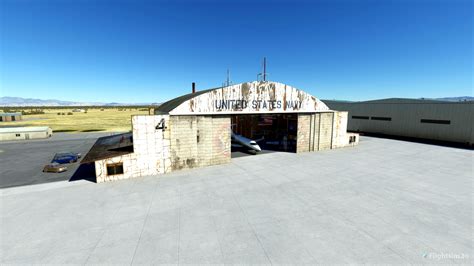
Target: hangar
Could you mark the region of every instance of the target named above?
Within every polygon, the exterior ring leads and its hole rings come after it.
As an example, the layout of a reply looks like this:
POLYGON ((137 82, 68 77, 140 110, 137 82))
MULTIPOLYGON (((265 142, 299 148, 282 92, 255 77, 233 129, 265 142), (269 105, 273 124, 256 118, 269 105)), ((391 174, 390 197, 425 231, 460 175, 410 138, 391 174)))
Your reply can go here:
POLYGON ((298 153, 324 150, 356 145, 358 141, 358 134, 347 133, 347 113, 330 110, 325 104, 315 97, 303 91, 282 83, 267 81, 254 81, 195 92, 194 85, 192 93, 178 97, 162 104, 155 111, 153 115, 132 115, 132 132, 99 138, 85 157, 81 163, 94 163, 97 182, 109 181, 144 176, 161 174, 182 169, 228 163, 231 159, 231 137, 235 134, 254 140, 259 139, 264 149, 298 153))
POLYGON ((17 112, 15 113, 0 113, 0 122, 9 122, 22 120, 22 114, 21 112, 17 112))
POLYGON ((453 102, 425 99, 413 99, 391 98, 385 99, 357 102, 351 102, 324 100, 324 103, 328 105, 331 109, 349 112, 348 121, 348 130, 356 132, 388 135, 457 143, 469 146, 474 145, 474 132, 473 128, 474 114, 474 101, 468 101, 453 102))
POLYGON ((53 133, 51 127, 5 127, 0 129, 0 141, 21 140, 38 139, 42 139, 51 137, 53 133))

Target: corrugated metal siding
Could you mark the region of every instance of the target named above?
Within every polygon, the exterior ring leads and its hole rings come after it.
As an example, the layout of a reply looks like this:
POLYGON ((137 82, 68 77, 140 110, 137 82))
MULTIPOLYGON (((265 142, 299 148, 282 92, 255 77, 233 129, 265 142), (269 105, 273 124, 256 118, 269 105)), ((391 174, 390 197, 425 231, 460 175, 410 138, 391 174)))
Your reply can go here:
POLYGON ((349 112, 348 130, 372 133, 377 133, 409 137, 447 141, 466 143, 473 143, 474 106, 474 102, 461 102, 457 103, 439 102, 435 103, 429 102, 416 103, 402 102, 398 103, 370 102, 362 102, 354 103, 327 101, 325 102, 331 109, 349 112), (421 123, 421 119, 440 120, 445 120, 450 121, 450 124, 421 123), (392 121, 377 120, 373 120, 374 117, 390 118, 392 121), (370 119, 354 119, 353 116, 367 117, 370 119))

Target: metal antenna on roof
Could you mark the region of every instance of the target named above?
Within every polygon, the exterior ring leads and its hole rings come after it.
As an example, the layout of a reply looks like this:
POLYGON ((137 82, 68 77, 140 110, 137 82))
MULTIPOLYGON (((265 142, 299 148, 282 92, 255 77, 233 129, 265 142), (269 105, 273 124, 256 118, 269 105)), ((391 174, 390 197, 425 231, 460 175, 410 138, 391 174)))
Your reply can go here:
POLYGON ((232 85, 232 81, 230 79, 230 71, 231 70, 227 69, 227 76, 226 81, 227 82, 223 83, 223 87, 226 87, 232 85))
POLYGON ((263 62, 263 81, 266 81, 266 57, 264 57, 263 62))
POLYGON ((227 81, 226 85, 229 86, 231 84, 230 79, 230 72, 228 68, 227 70, 227 79, 226 83, 227 81))
POLYGON ((262 77, 262 81, 266 82, 267 77, 268 73, 266 71, 266 57, 264 57, 263 60, 262 69, 263 67, 263 72, 258 74, 257 76, 257 80, 260 81, 259 77, 261 76, 262 77))

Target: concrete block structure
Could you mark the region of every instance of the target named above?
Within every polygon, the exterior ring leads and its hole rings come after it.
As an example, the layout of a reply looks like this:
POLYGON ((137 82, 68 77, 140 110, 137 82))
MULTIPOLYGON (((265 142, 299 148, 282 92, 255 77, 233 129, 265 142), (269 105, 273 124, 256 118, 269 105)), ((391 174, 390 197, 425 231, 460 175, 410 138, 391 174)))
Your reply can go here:
POLYGON ((18 112, 14 113, 0 113, 0 122, 9 122, 22 120, 22 113, 18 112))
POLYGON ((93 162, 95 165, 96 181, 101 182, 117 180, 143 176, 156 175, 166 173, 171 171, 170 145, 170 136, 169 131, 163 130, 157 131, 155 127, 163 118, 166 124, 169 120, 169 116, 156 116, 138 115, 132 117, 133 133, 129 133, 99 138, 82 162, 93 162))
POLYGON ((170 132, 172 150, 170 155, 171 159, 172 170, 179 170, 185 168, 190 168, 227 163, 230 161, 230 119, 227 117, 213 116, 171 116, 170 123, 170 132))
POLYGON ((7 127, 5 128, 0 128, 0 141, 18 140, 41 139, 47 138, 51 137, 53 133, 51 127, 7 127))
POLYGON ((132 116, 132 132, 100 138, 84 158, 82 163, 94 163, 97 182, 103 182, 144 176, 157 175, 184 169, 229 163, 231 159, 231 133, 242 135, 248 138, 259 139, 265 148, 282 151, 298 153, 331 149, 354 145, 358 143, 358 134, 347 134, 347 112, 338 112, 330 110, 323 102, 300 90, 281 83, 264 81, 255 81, 191 93, 171 100, 159 106, 154 114, 132 116))

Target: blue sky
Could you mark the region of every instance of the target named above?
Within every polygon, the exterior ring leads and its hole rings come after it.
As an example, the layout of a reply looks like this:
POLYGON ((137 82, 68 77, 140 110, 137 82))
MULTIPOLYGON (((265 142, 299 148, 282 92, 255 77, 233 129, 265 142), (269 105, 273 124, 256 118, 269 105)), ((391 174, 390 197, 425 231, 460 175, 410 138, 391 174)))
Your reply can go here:
POLYGON ((427 0, 369 1, 309 1, 305 2, 205 1, 118 1, 62 0, 47 1, 1 0, 0 5, 1 51, 0 96, 11 96, 79 101, 124 102, 160 102, 190 92, 192 81, 196 82, 198 90, 220 86, 225 79, 227 67, 231 72, 231 78, 234 83, 254 80, 261 67, 262 56, 267 56, 269 79, 297 87, 323 99, 364 100, 391 97, 436 97, 473 95, 472 43, 473 25, 473 1, 431 1, 427 0))

